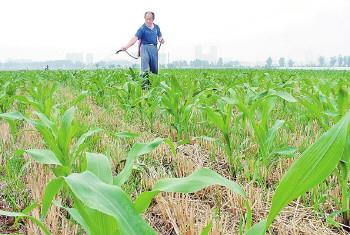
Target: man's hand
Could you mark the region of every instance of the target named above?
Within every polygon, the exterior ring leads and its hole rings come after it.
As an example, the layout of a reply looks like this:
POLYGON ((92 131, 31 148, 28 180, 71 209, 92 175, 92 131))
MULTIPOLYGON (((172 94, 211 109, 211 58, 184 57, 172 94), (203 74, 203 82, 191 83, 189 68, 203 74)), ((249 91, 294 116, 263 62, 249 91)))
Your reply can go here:
POLYGON ((122 46, 120 49, 120 50, 125 51, 129 48, 126 46, 122 46))
POLYGON ((159 42, 162 44, 166 43, 165 42, 163 38, 159 38, 159 42))
POLYGON ((138 42, 138 38, 135 36, 133 37, 132 37, 128 43, 129 44, 125 44, 127 45, 121 47, 120 50, 124 51, 128 49, 129 47, 133 46, 136 42, 137 40, 138 42))

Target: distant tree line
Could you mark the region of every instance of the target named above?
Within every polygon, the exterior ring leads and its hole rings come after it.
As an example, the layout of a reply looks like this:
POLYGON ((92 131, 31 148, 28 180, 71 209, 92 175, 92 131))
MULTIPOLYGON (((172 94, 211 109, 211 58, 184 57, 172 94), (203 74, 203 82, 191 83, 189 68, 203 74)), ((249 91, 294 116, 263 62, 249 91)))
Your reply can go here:
POLYGON ((168 68, 182 68, 186 67, 199 68, 203 67, 207 68, 214 67, 212 68, 229 67, 239 67, 240 65, 239 61, 229 61, 225 62, 224 63, 223 58, 220 57, 217 62, 210 62, 206 60, 201 60, 197 59, 189 61, 183 60, 177 60, 172 62, 168 64, 168 68))
MULTIPOLYGON (((305 66, 310 66, 329 67, 350 67, 350 56, 344 56, 340 55, 338 56, 334 56, 327 58, 321 55, 318 59, 317 64, 313 64, 307 65, 305 66)), ((277 64, 274 64, 273 58, 269 57, 268 57, 265 62, 266 62, 265 66, 268 67, 293 67, 295 63, 292 59, 288 59, 288 62, 284 57, 280 57, 277 62, 277 64)))

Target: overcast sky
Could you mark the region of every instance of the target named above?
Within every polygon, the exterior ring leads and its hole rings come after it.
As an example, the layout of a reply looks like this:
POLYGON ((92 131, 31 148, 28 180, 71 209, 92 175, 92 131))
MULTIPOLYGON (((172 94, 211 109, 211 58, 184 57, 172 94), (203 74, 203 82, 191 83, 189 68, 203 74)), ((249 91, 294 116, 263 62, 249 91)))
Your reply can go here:
POLYGON ((173 1, 156 0, 152 1, 80 0, 0 0, 0 61, 4 61, 9 58, 41 60, 54 59, 63 59, 66 53, 75 52, 94 53, 96 59, 111 58, 124 60, 125 56, 112 54, 128 41, 143 23, 143 15, 146 10, 153 10, 157 16, 155 22, 160 26, 166 43, 162 48, 162 52, 170 52, 170 60, 181 59, 194 59, 194 46, 202 44, 204 51, 213 45, 218 46, 218 56, 246 61, 258 61, 265 60, 268 56, 277 57, 282 56, 300 60, 311 57, 339 55, 350 55, 350 0, 232 0, 198 1, 181 0, 173 1))

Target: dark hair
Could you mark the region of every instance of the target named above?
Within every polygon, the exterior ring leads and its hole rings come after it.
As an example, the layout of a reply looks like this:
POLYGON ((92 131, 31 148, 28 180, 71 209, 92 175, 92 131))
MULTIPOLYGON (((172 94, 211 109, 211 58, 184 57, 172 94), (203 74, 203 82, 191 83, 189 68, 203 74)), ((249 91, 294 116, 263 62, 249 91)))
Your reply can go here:
POLYGON ((154 21, 155 17, 155 16, 154 12, 150 11, 146 11, 148 12, 145 12, 144 17, 145 19, 147 14, 151 14, 154 21))

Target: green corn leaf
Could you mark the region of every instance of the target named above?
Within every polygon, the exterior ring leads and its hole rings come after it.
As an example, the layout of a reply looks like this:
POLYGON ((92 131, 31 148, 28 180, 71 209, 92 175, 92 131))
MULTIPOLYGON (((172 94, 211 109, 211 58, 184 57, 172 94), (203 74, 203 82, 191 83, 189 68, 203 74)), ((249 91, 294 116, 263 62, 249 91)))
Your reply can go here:
POLYGON ((209 108, 205 108, 204 110, 207 115, 208 121, 214 125, 218 128, 223 132, 226 133, 227 131, 223 118, 219 113, 214 111, 213 109, 209 108))
MULTIPOLYGON (((31 211, 38 207, 38 204, 35 202, 31 204, 24 208, 21 212, 23 214, 29 215, 31 211)), ((15 224, 17 224, 19 219, 20 219, 20 217, 16 217, 15 222, 15 224)))
POLYGON ((124 184, 128 179, 132 172, 133 166, 133 164, 137 157, 148 153, 152 151, 157 147, 163 142, 163 140, 159 138, 158 138, 148 143, 138 143, 134 144, 130 151, 129 151, 126 163, 124 168, 114 179, 114 184, 120 186, 124 184))
POLYGON ((249 200, 246 200, 245 203, 246 212, 244 213, 246 214, 245 217, 245 229, 248 230, 252 227, 252 223, 253 217, 252 210, 249 200))
POLYGON ((269 90, 270 94, 277 96, 289 102, 295 103, 296 102, 297 102, 296 98, 294 97, 289 93, 285 91, 280 91, 270 90, 270 92, 269 90))
POLYGON ((42 164, 55 165, 62 166, 61 162, 59 160, 53 152, 49 150, 41 149, 30 149, 25 151, 27 153, 36 161, 42 164))
POLYGON ((210 220, 207 225, 203 228, 200 234, 201 235, 209 235, 211 230, 213 226, 213 224, 210 220))
POLYGON ((274 140, 278 130, 284 125, 285 121, 283 120, 276 120, 276 121, 272 127, 268 130, 267 141, 268 146, 271 146, 274 140))
POLYGON ((170 138, 166 138, 165 140, 164 138, 164 143, 167 144, 173 156, 176 156, 176 147, 174 143, 170 138))
POLYGON ((130 199, 126 193, 118 186, 107 184, 103 182, 96 176, 92 173, 87 171, 79 174, 75 173, 64 178, 66 182, 76 197, 88 207, 99 211, 115 218, 119 226, 120 232, 122 234, 133 234, 137 235, 142 234, 155 234, 154 230, 141 218, 134 208, 130 199))
POLYGON ((216 185, 225 186, 233 192, 243 197, 246 197, 246 195, 242 188, 236 183, 227 179, 223 177, 217 173, 207 168, 202 168, 197 170, 190 175, 186 177, 182 178, 174 178, 162 179, 156 182, 156 183, 151 191, 144 192, 140 194, 137 198, 134 203, 136 209, 138 213, 143 213, 149 206, 152 200, 155 196, 161 192, 170 192, 187 193, 191 193, 196 192, 204 188, 212 185, 216 185))
POLYGON ((49 129, 52 129, 53 125, 54 125, 52 121, 49 120, 47 116, 43 113, 38 112, 34 112, 34 114, 36 114, 40 120, 40 124, 41 124, 45 127, 49 129))
POLYGON ((64 182, 64 180, 62 177, 58 177, 51 180, 47 185, 45 189, 45 191, 42 202, 41 219, 42 220, 44 220, 47 214, 53 200, 62 187, 64 182))
POLYGON ((136 133, 128 132, 119 132, 115 134, 116 137, 123 138, 138 138, 140 135, 136 133))
POLYGON ((239 101, 237 99, 229 97, 221 97, 221 101, 222 100, 226 103, 228 104, 235 105, 239 103, 239 101))
POLYGON ((349 163, 350 165, 350 130, 347 138, 347 139, 345 148, 341 161, 348 165, 349 163))
POLYGON ((8 113, 2 113, 0 114, 0 118, 2 118, 6 120, 13 120, 11 121, 19 120, 23 120, 24 118, 24 116, 19 112, 10 112, 8 113))
POLYGON ((276 150, 273 151, 272 154, 283 155, 287 156, 291 156, 291 155, 293 156, 298 149, 295 147, 290 146, 276 150))
POLYGON ((340 87, 339 92, 337 99, 338 113, 340 115, 344 115, 346 111, 349 107, 350 103, 350 98, 349 94, 347 90, 343 88, 341 88, 340 87))
POLYGON ((113 178, 111 168, 111 164, 109 160, 106 156, 102 154, 90 153, 86 153, 87 163, 87 170, 91 172, 96 175, 99 179, 108 184, 112 184, 113 182, 113 178))
POLYGON ((76 210, 76 211, 80 217, 76 218, 83 221, 78 223, 82 223, 88 234, 104 235, 105 234, 121 234, 120 230, 118 228, 117 222, 115 218, 107 214, 105 214, 97 210, 88 207, 77 198, 73 196, 74 200, 74 206, 76 210), (85 227, 86 224, 86 229, 85 227))
POLYGON ((11 212, 0 210, 0 215, 11 217, 17 217, 22 218, 22 217, 30 219, 30 220, 40 228, 45 235, 49 235, 51 234, 49 230, 46 227, 41 221, 34 217, 23 213, 17 212, 11 212))
POLYGON ((61 124, 61 126, 59 130, 59 136, 58 141, 64 153, 68 152, 69 145, 71 140, 71 132, 72 122, 74 117, 75 109, 74 107, 69 108, 71 109, 66 110, 62 117, 61 124))
POLYGON ((248 235, 261 235, 265 234, 266 224, 267 221, 265 220, 263 220, 258 223, 253 225, 245 234, 248 235))
POLYGON ((38 204, 35 202, 31 204, 24 208, 21 213, 28 214, 33 210, 38 207, 38 204))
POLYGON ((65 210, 70 214, 72 218, 82 226, 85 231, 90 231, 88 224, 85 221, 82 217, 78 210, 75 208, 71 208, 65 207, 59 202, 55 200, 54 199, 53 204, 56 206, 65 210))
POLYGON ((267 227, 272 223, 274 219, 282 209, 285 206, 290 202, 320 183, 330 175, 336 167, 342 156, 345 147, 349 122, 350 120, 350 110, 344 118, 325 133, 298 158, 289 169, 283 177, 278 186, 273 197, 271 209, 268 216, 267 223, 267 227))
POLYGON ((74 156, 75 156, 81 152, 83 148, 83 145, 86 140, 93 135, 102 131, 102 129, 101 128, 98 128, 90 130, 89 131, 80 136, 80 137, 76 143, 74 144, 72 152, 74 156))
POLYGON ((86 98, 88 95, 89 94, 88 91, 82 91, 75 99, 71 101, 71 105, 76 105, 86 98))

